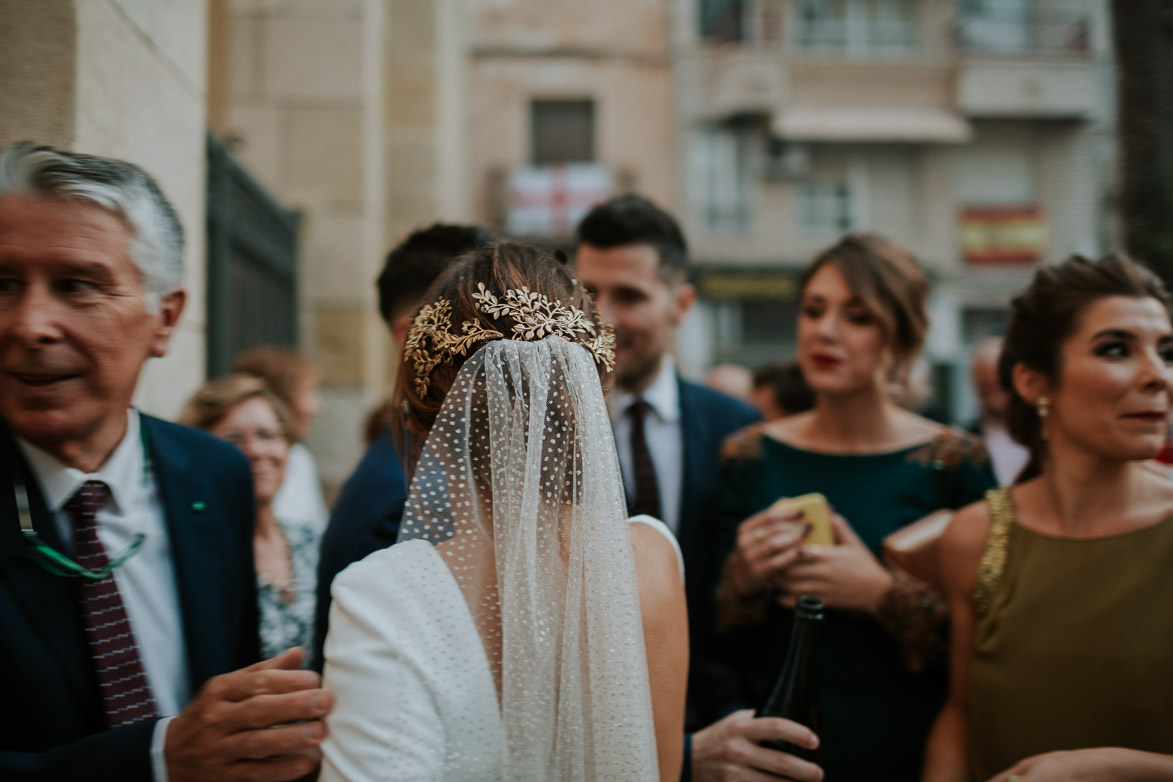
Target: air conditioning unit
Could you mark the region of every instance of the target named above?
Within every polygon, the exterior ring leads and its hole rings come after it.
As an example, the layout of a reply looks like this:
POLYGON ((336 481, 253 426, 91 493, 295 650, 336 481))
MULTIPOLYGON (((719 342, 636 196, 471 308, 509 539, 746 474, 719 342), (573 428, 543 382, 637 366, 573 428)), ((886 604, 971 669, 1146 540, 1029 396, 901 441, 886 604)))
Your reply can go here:
POLYGON ((805 178, 810 169, 810 155, 808 147, 803 144, 785 140, 777 137, 769 137, 766 142, 763 158, 762 178, 771 181, 781 181, 805 178))

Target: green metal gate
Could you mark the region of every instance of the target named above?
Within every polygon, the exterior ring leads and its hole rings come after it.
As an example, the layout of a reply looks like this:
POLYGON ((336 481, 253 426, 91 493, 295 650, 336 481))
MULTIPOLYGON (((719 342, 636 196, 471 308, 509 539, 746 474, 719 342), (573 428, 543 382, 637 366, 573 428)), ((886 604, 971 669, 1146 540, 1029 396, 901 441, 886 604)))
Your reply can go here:
POLYGON ((296 212, 284 210, 234 161, 225 146, 208 133, 207 138, 208 177, 207 186, 207 376, 214 377, 227 372, 235 355, 255 345, 297 346, 297 232, 299 217, 296 212))

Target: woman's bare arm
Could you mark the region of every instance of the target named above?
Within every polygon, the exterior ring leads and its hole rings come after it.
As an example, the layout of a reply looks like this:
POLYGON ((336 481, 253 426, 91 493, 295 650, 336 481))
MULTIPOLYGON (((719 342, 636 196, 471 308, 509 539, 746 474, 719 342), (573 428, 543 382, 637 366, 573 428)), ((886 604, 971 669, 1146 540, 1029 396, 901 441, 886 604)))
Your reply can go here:
POLYGON ((969 674, 975 619, 972 598, 981 556, 989 529, 989 514, 985 502, 979 502, 962 509, 952 519, 941 540, 940 551, 942 577, 951 618, 949 692, 946 702, 931 731, 927 747, 923 782, 966 782, 968 775, 966 740, 966 722, 969 674))
POLYGON ((1057 751, 1024 759, 989 782, 1005 782, 1016 779, 1022 782, 1093 782, 1097 780, 1112 780, 1116 782, 1167 782, 1173 778, 1173 756, 1116 747, 1104 747, 1065 751, 1057 751))
POLYGON ((630 525, 640 599, 661 782, 679 781, 683 759, 684 714, 688 666, 688 636, 686 603, 677 555, 671 543, 660 532, 639 523, 630 525))

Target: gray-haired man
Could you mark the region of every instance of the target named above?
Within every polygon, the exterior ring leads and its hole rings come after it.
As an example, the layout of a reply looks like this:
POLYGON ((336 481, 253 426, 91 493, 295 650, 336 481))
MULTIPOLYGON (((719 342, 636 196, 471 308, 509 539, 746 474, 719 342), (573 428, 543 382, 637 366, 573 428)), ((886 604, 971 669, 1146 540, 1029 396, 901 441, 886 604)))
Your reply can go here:
POLYGON ((0 778, 7 780, 117 779, 122 780, 290 780, 311 771, 316 761, 299 753, 317 746, 331 701, 312 672, 297 670, 303 655, 298 650, 259 664, 251 538, 253 518, 251 479, 242 454, 203 433, 140 414, 130 404, 145 360, 164 355, 187 298, 181 284, 182 233, 177 217, 149 176, 128 163, 20 143, 0 151, 0 554, 0 668, 4 672, 7 727, 0 736, 0 778))

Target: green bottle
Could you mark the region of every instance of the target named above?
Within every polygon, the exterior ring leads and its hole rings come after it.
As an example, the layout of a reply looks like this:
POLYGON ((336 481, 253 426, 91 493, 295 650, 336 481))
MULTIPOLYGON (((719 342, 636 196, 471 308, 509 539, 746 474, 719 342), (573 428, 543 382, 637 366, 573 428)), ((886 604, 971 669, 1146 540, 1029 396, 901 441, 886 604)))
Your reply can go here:
MULTIPOLYGON (((797 600, 788 651, 775 687, 764 705, 757 710, 756 717, 780 717, 802 724, 819 734, 821 726, 821 713, 819 693, 816 680, 818 639, 824 618, 824 607, 821 601, 811 595, 802 595, 797 600)), ((811 749, 780 741, 766 741, 763 746, 785 752, 818 764, 822 748, 811 749)))

